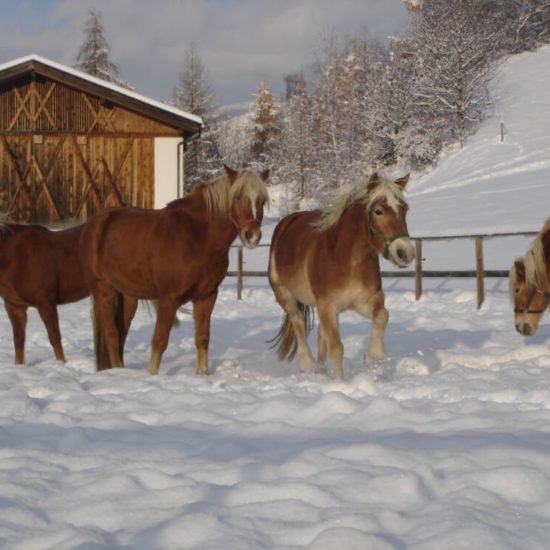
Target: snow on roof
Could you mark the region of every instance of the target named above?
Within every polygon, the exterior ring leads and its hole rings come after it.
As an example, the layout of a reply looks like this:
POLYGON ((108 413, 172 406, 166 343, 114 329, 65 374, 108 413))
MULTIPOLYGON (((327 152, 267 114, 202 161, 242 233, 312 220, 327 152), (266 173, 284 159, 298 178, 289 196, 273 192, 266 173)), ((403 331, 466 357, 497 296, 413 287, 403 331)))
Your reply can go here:
POLYGON ((100 79, 78 70, 53 61, 35 54, 31 54, 26 56, 21 57, 0 65, 0 73, 4 71, 32 61, 37 62, 73 76, 87 81, 148 105, 165 111, 180 117, 182 117, 199 124, 202 126, 202 118, 184 111, 178 108, 142 95, 110 82, 100 79))

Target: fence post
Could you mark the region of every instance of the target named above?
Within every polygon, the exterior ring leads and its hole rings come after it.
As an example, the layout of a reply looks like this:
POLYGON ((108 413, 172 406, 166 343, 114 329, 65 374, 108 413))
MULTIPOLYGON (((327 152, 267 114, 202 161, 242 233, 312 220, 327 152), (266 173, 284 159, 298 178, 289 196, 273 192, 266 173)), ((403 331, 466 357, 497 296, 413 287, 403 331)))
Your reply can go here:
POLYGON ((477 290, 477 308, 480 309, 482 304, 484 300, 484 272, 483 249, 483 237, 476 237, 475 241, 476 257, 476 268, 477 290))
POLYGON ((501 143, 504 142, 504 124, 501 120, 500 125, 500 141, 501 143))
POLYGON ((418 238, 415 242, 415 296, 416 300, 419 300, 422 294, 422 240, 418 238))
POLYGON ((237 299, 242 301, 243 279, 243 247, 238 245, 237 250, 237 299))

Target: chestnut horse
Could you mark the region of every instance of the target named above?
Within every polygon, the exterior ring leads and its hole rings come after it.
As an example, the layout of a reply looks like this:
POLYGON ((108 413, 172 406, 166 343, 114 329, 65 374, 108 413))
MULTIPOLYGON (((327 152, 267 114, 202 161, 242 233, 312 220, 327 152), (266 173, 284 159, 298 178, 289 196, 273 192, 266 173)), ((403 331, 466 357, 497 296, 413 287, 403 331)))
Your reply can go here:
POLYGON ((210 335, 210 320, 220 284, 227 273, 230 247, 237 236, 250 249, 260 242, 264 204, 269 200, 265 182, 270 171, 265 170, 259 174, 247 169, 238 172, 225 166, 225 174, 216 180, 198 185, 187 197, 176 200, 159 210, 123 208, 97 213, 88 223, 81 240, 81 253, 85 275, 94 300, 96 370, 123 366, 122 354, 125 337, 138 299, 158 300, 157 318, 151 345, 149 372, 157 375, 177 309, 186 302, 192 301, 195 326, 196 374, 208 375, 208 350, 210 335))
POLYGON ((517 259, 510 272, 509 278, 510 296, 514 305, 515 323, 516 331, 525 336, 534 335, 538 328, 540 320, 545 312, 550 306, 550 219, 548 219, 535 239, 531 248, 522 259, 517 259))
POLYGON ((65 230, 53 231, 39 225, 0 224, 0 295, 4 300, 4 304, 12 326, 15 351, 15 364, 21 364, 25 362, 24 346, 28 307, 36 307, 47 330, 49 340, 54 350, 56 359, 60 361, 65 360, 59 327, 57 305, 78 301, 88 296, 89 292, 83 276, 79 259, 78 246, 83 226, 79 225, 65 230))
POLYGON ((273 341, 280 359, 292 359, 297 351, 302 371, 313 372, 313 358, 307 342, 307 335, 312 326, 312 306, 317 308, 319 318, 318 341, 318 361, 323 364, 328 354, 336 376, 343 380, 343 346, 339 335, 338 316, 343 311, 351 309, 372 320, 373 330, 367 357, 374 361, 380 360, 384 353, 383 338, 389 315, 385 308, 378 254, 382 255, 399 267, 407 266, 414 258, 414 250, 407 231, 406 214, 408 207, 403 198, 403 191, 409 176, 393 181, 382 180, 375 172, 365 184, 342 187, 331 207, 323 211, 298 212, 283 218, 275 229, 271 243, 268 272, 269 280, 277 301, 285 312, 280 331, 273 341))

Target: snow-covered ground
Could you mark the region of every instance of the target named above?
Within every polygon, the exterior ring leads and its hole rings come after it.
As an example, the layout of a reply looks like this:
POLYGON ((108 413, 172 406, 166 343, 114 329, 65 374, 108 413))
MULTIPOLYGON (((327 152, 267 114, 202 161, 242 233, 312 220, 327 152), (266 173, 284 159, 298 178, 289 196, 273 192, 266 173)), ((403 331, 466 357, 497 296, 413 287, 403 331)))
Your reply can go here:
MULTIPOLYGON (((369 323, 351 312, 342 316, 346 382, 335 381, 331 373, 300 374, 296 363, 280 364, 266 342, 277 332, 282 315, 265 280, 247 279, 244 300, 237 302, 234 279, 224 281, 213 317, 209 377, 194 376, 193 322, 183 313, 181 327, 174 330, 157 377, 146 374, 152 322, 146 309, 140 309, 129 334, 125 370, 94 373, 89 301, 59 308, 67 363, 57 364, 35 311, 29 314, 26 367, 13 365, 11 330, 5 313, 0 319, 0 547, 12 549, 298 549, 547 549, 550 527, 550 319, 544 319, 537 335, 527 340, 515 333, 506 280, 486 280, 486 302, 476 310, 474 280, 425 280, 422 300, 415 301, 412 279, 384 280, 390 319, 386 335, 387 357, 375 371, 362 363, 370 333, 369 323)), ((539 229, 550 213, 550 96, 547 85, 550 48, 511 59, 503 68, 497 118, 487 122, 462 151, 450 155, 431 175, 411 181, 409 227, 413 236, 539 229), (508 132, 502 145, 497 134, 501 116, 508 132)), ((524 252, 530 241, 495 239, 488 268, 503 269, 524 252)), ((474 257, 442 242, 438 249, 459 267, 470 268, 474 257)), ((267 240, 273 223, 266 221, 267 240)))

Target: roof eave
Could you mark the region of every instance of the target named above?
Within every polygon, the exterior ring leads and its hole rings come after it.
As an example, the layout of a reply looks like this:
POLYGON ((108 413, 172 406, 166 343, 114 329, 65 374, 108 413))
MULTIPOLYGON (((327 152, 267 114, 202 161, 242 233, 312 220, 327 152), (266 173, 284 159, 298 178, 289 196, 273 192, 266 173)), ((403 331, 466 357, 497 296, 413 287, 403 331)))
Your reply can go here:
POLYGON ((4 66, 0 72, 0 83, 5 82, 28 75, 40 75, 95 95, 105 100, 145 115, 157 121, 182 131, 184 137, 189 137, 199 132, 202 126, 202 120, 198 117, 182 112, 178 113, 176 109, 162 104, 135 93, 131 92, 112 84, 84 74, 80 75, 79 71, 73 70, 67 71, 62 68, 31 56, 9 66, 4 66))

